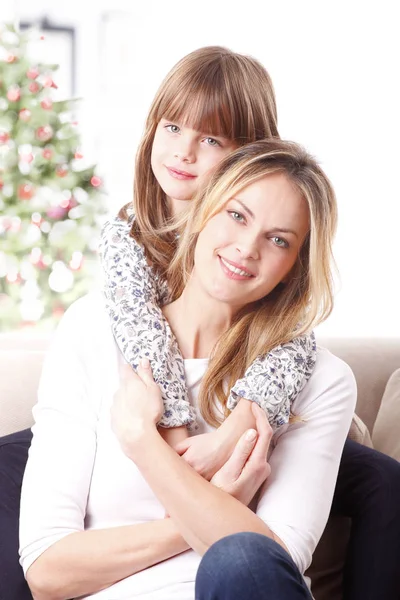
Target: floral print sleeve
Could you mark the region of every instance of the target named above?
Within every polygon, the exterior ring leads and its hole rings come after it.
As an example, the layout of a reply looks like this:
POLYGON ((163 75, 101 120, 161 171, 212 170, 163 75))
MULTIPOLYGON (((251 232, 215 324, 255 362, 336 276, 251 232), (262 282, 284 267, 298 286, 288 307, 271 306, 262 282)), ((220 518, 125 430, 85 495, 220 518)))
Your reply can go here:
MULTIPOLYGON (((100 245, 100 253, 104 274, 104 293, 114 335, 120 350, 127 361, 136 369, 140 357, 147 356, 151 362, 154 378, 161 388, 164 404, 164 413, 159 424, 165 427, 174 427, 182 425, 194 426, 195 413, 188 400, 183 361, 177 342, 160 308, 168 300, 168 288, 166 282, 161 280, 147 263, 143 249, 129 234, 133 215, 128 222, 117 217, 107 222, 103 228, 100 245)), ((292 339, 289 343, 278 346, 266 354, 257 358, 231 390, 228 400, 228 407, 231 411, 242 397, 255 402, 267 413, 270 424, 274 430, 288 422, 292 403, 308 381, 316 362, 316 346, 315 337, 313 333, 292 339)))
POLYGON ((232 411, 241 397, 258 403, 266 412, 271 426, 274 430, 289 421, 291 405, 305 385, 313 372, 316 360, 316 343, 315 336, 312 331, 310 334, 297 337, 285 344, 279 345, 266 354, 257 358, 247 369, 242 379, 238 380, 230 392, 228 407, 232 411))
POLYGON ((195 417, 195 413, 189 402, 185 378, 184 363, 175 338, 160 308, 168 296, 168 289, 166 283, 158 278, 147 263, 143 249, 129 234, 133 215, 128 222, 117 217, 105 223, 102 231, 99 251, 104 275, 104 292, 107 310, 109 314, 115 339, 126 361, 136 369, 141 357, 147 356, 151 363, 154 378, 161 388, 164 405, 164 413, 159 423, 163 427, 174 427, 193 424, 195 417))

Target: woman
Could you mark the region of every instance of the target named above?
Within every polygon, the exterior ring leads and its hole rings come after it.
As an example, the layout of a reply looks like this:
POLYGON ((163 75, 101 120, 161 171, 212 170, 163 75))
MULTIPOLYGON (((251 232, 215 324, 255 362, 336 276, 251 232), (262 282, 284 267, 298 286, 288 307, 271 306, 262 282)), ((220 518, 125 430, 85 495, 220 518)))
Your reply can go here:
MULTIPOLYGON (((328 518, 341 454, 355 404, 355 382, 349 367, 325 350, 319 348, 314 373, 292 406, 291 423, 278 429, 271 442, 269 462, 271 472, 256 498, 255 513, 247 507, 269 470, 260 466, 260 454, 266 459, 270 435, 264 415, 253 406, 258 439, 251 456, 256 465, 248 478, 245 464, 237 486, 226 484, 226 465, 208 483, 165 442, 155 426, 163 409, 160 392, 144 364, 138 376, 123 368, 124 382, 112 402, 119 385, 122 357, 116 348, 102 299, 88 297, 72 305, 59 328, 57 338, 45 364, 35 416, 34 435, 24 479, 21 506, 21 562, 34 596, 40 599, 81 597, 100 598, 193 598, 197 570, 198 597, 204 597, 204 576, 222 544, 235 544, 244 531, 247 544, 261 544, 264 569, 257 569, 260 599, 270 593, 265 577, 277 586, 276 598, 311 598, 302 577, 328 518)), ((197 414, 201 434, 223 422, 230 379, 236 380, 255 356, 291 338, 300 325, 305 332, 329 314, 332 304, 330 263, 332 238, 336 222, 336 201, 329 182, 314 160, 295 144, 273 140, 258 142, 239 149, 223 161, 206 188, 194 202, 169 278, 174 299, 163 311, 184 356, 189 395, 197 414)), ((237 559, 247 572, 248 588, 256 575, 245 566, 254 556, 236 554, 231 564, 228 554, 224 570, 230 576, 238 572, 237 559)))

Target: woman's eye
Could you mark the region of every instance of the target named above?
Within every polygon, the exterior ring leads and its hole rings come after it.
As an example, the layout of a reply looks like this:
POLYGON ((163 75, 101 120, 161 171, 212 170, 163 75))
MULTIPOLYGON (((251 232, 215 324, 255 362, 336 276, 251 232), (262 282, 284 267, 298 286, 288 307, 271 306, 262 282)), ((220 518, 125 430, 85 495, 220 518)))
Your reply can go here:
POLYGON ((166 129, 172 133, 179 133, 180 129, 178 126, 171 124, 170 125, 166 125, 166 129))
POLYGON ((244 222, 244 218, 242 214, 236 211, 228 211, 228 212, 232 218, 234 220, 238 222, 244 222))
POLYGON ((205 139, 208 145, 213 146, 219 146, 220 144, 216 139, 209 137, 205 139))
POLYGON ((276 245, 280 247, 287 248, 288 246, 288 245, 287 241, 282 238, 276 236, 272 238, 272 239, 275 244, 276 245))

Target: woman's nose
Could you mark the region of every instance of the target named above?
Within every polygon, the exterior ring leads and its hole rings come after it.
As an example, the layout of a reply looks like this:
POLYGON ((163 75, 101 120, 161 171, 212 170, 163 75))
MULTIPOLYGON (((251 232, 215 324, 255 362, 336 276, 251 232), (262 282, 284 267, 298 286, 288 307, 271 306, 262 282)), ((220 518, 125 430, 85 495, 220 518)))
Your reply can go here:
POLYGON ((237 244, 237 249, 240 255, 244 259, 248 259, 250 258, 255 260, 259 258, 259 250, 258 237, 250 232, 243 232, 237 244))

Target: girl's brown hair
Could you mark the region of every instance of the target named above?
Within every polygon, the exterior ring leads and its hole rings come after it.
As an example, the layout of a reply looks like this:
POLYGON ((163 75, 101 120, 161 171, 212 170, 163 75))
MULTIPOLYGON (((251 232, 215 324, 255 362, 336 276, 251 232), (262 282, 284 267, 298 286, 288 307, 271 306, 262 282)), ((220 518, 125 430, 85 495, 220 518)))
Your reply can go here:
MULTIPOLYGON (((161 230, 170 219, 166 198, 151 169, 151 152, 157 126, 162 118, 181 123, 196 130, 226 137, 240 146, 259 139, 278 137, 276 105, 272 82, 265 68, 254 58, 235 53, 226 48, 214 46, 199 49, 186 56, 174 66, 162 83, 153 101, 147 118, 144 135, 138 149, 135 166, 133 207, 136 217, 132 224, 131 235, 144 247, 147 259, 160 275, 164 276, 176 249, 174 233, 161 230)), ((121 209, 119 216, 127 220, 130 204, 121 209)))
POLYGON ((335 195, 329 180, 313 158, 297 144, 276 139, 255 142, 237 150, 222 161, 205 188, 199 192, 192 204, 176 253, 167 274, 173 300, 180 296, 193 269, 197 237, 209 219, 221 211, 228 201, 247 186, 272 173, 282 172, 301 194, 309 208, 310 230, 300 250, 298 258, 286 283, 280 283, 270 294, 240 311, 229 330, 222 335, 212 354, 207 372, 202 381, 199 403, 204 418, 210 425, 217 426, 221 420, 215 405, 215 398, 226 408, 227 392, 258 356, 307 332, 329 316, 333 305, 332 264, 332 243, 337 221, 337 208, 335 195))

